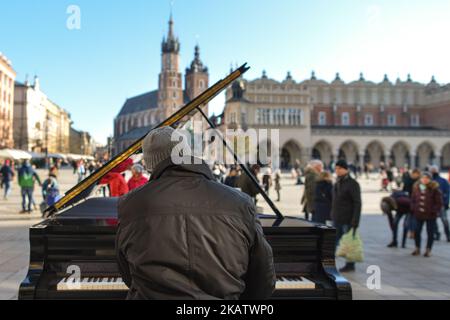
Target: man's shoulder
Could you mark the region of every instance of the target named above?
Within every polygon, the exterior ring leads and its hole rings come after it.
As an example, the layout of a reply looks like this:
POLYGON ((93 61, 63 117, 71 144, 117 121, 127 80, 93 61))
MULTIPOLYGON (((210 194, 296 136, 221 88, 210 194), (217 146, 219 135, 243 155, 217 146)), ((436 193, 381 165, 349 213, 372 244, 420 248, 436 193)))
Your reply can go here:
POLYGON ((344 181, 349 185, 352 187, 356 188, 356 187, 360 188, 360 184, 359 183, 356 179, 349 175, 345 178, 345 180, 344 181))
POLYGON ((240 202, 244 204, 253 205, 253 201, 251 197, 245 193, 235 188, 219 183, 220 182, 211 181, 211 184, 215 186, 216 187, 211 189, 211 192, 218 192, 218 196, 223 196, 229 200, 234 200, 232 201, 240 202))
POLYGON ((445 186, 449 186, 449 181, 448 183, 447 179, 443 178, 442 176, 438 176, 437 180, 439 184, 445 187, 445 186))
POLYGON ((125 210, 125 208, 137 200, 137 199, 142 192, 144 192, 144 188, 148 185, 147 184, 135 189, 120 197, 119 198, 117 206, 119 215, 119 217, 124 214, 125 210))

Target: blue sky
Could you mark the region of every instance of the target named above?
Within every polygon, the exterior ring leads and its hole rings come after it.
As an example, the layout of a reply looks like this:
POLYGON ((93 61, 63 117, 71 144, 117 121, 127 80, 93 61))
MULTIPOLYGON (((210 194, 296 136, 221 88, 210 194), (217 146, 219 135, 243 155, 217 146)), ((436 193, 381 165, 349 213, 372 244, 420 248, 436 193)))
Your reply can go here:
MULTIPOLYGON (((266 69, 269 77, 279 80, 284 79, 288 70, 298 82, 308 78, 314 69, 318 77, 330 81, 338 71, 345 82, 355 80, 362 71, 368 80, 381 81, 385 72, 393 82, 398 77, 404 80, 409 72, 415 81, 428 82, 434 74, 440 83, 450 83, 450 1, 446 0, 334 0, 301 1, 295 0, 175 0, 173 9, 176 33, 181 41, 181 65, 183 69, 191 62, 196 41, 200 44, 202 59, 209 66, 212 84, 230 70, 230 64, 248 62, 252 68, 245 77, 252 79, 261 75, 262 70, 266 69)), ((103 143, 112 132, 112 122, 126 98, 155 89, 160 68, 160 42, 166 31, 171 2, 167 0, 40 0, 2 1, 0 27, 0 49, 13 63, 19 81, 24 81, 26 73, 31 78, 38 73, 42 88, 50 98, 70 112, 76 128, 91 132, 96 140, 103 143), (81 30, 67 30, 67 7, 73 3, 81 8, 81 30)), ((222 95, 212 102, 211 111, 220 112, 225 102, 222 95)))

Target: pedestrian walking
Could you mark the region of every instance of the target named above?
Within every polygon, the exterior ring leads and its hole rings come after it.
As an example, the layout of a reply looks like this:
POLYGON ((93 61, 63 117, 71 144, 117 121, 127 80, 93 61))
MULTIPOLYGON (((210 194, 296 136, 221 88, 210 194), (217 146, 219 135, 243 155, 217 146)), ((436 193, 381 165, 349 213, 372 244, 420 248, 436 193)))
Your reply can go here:
POLYGON ((94 161, 90 161, 89 165, 88 166, 89 175, 92 175, 96 169, 96 163, 94 161))
POLYGON ((411 208, 417 223, 415 234, 415 240, 416 248, 412 255, 417 256, 421 254, 421 235, 424 224, 426 224, 427 236, 427 242, 426 247, 425 256, 430 258, 434 240, 434 234, 436 226, 436 220, 440 213, 443 205, 442 200, 442 194, 439 188, 439 184, 432 180, 432 174, 425 172, 418 183, 414 187, 411 202, 411 208))
POLYGON ((37 182, 40 186, 42 185, 39 177, 35 171, 30 165, 29 161, 25 160, 19 170, 18 174, 19 186, 21 187, 22 203, 22 213, 32 213, 32 207, 35 202, 33 196, 35 183, 37 182))
MULTIPOLYGON (((439 217, 443 225, 444 232, 446 236, 447 242, 450 242, 450 231, 447 213, 449 208, 449 198, 450 186, 447 180, 440 176, 440 171, 438 166, 434 165, 430 167, 430 173, 432 174, 433 180, 439 184, 439 187, 442 194, 442 199, 443 205, 439 217)), ((436 222, 435 239, 440 242, 441 234, 438 226, 436 222)))
POLYGON ((330 173, 325 171, 325 172, 320 173, 316 186, 314 200, 314 209, 313 222, 324 224, 326 224, 326 222, 331 220, 332 193, 333 192, 332 177, 330 173))
POLYGON ((262 179, 263 184, 265 192, 268 194, 272 185, 272 170, 270 166, 268 167, 263 168, 262 179))
POLYGON ((296 181, 296 185, 301 185, 303 184, 302 179, 302 177, 301 164, 299 159, 296 159, 294 164, 293 171, 294 175, 295 173, 296 181))
POLYGON ((78 183, 82 181, 83 180, 86 173, 86 170, 84 165, 84 161, 82 160, 81 159, 78 163, 77 167, 78 183))
POLYGON ((77 172, 78 164, 78 162, 76 160, 72 160, 71 163, 71 164, 73 171, 74 176, 77 172))
POLYGON ((323 162, 319 160, 313 160, 309 162, 307 167, 305 171, 305 182, 304 191, 303 195, 301 199, 301 203, 303 206, 303 210, 305 214, 305 219, 309 221, 310 215, 314 215, 314 197, 316 190, 316 183, 318 179, 319 175, 323 170, 323 162))
POLYGON ((42 184, 42 190, 41 188, 43 200, 41 204, 41 213, 44 214, 45 209, 50 206, 54 205, 60 198, 60 191, 58 182, 57 177, 57 172, 56 167, 52 167, 49 172, 49 176, 42 184))
POLYGON ((226 178, 225 179, 224 184, 232 188, 238 188, 238 183, 239 179, 238 172, 237 168, 233 166, 234 167, 231 167, 229 172, 226 178))
POLYGON ((12 168, 10 160, 5 160, 5 162, 4 163, 0 169, 0 181, 1 185, 4 190, 4 197, 3 195, 4 200, 8 200, 8 198, 11 188, 11 182, 13 181, 15 174, 13 168, 12 168))
MULTIPOLYGON (((253 182, 250 177, 246 176, 248 175, 244 173, 240 176, 238 184, 241 191, 249 195, 254 201, 256 204, 256 197, 260 192, 253 182)), ((259 184, 258 175, 260 172, 260 166, 258 165, 253 165, 250 170, 250 172, 258 182, 259 184)))
POLYGON ((281 183, 281 170, 279 169, 277 169, 274 174, 275 190, 277 194, 277 202, 280 202, 281 200, 281 188, 282 190, 281 183))
MULTIPOLYGON (((336 230, 336 246, 338 245, 342 236, 353 229, 354 235, 359 226, 362 206, 360 184, 350 176, 348 166, 345 160, 340 160, 336 163, 335 170, 338 179, 333 187, 331 217, 336 230)), ((345 266, 339 270, 342 272, 350 272, 355 270, 355 263, 351 261, 347 261, 345 266)))

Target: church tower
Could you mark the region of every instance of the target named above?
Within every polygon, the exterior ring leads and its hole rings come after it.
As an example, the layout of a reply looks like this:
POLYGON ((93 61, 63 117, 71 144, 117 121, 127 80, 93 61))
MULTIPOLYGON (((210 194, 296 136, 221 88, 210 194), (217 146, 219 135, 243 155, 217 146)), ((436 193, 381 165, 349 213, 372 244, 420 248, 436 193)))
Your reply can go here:
MULTIPOLYGON (((186 68, 185 80, 186 88, 186 93, 189 100, 193 100, 202 93, 209 87, 209 80, 208 67, 204 66, 200 58, 200 49, 198 45, 195 46, 194 60, 191 63, 190 67, 186 68)), ((202 108, 206 115, 208 115, 208 105, 202 108)), ((195 120, 202 116, 200 115, 196 115, 195 120)))
POLYGON ((178 38, 174 36, 173 19, 171 14, 169 22, 169 28, 167 38, 164 36, 162 43, 162 69, 159 78, 158 104, 162 118, 166 118, 178 110, 182 106, 184 101, 183 96, 182 79, 182 75, 179 71, 179 60, 180 44, 178 38))

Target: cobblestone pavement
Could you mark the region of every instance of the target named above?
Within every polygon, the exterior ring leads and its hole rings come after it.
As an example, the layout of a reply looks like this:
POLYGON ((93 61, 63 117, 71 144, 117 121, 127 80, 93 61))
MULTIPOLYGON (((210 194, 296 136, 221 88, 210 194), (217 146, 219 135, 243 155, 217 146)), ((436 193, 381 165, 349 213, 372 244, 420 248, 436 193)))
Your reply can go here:
MULTIPOLYGON (((391 239, 386 217, 382 216, 379 207, 380 199, 387 194, 378 191, 379 183, 374 176, 371 180, 364 179, 360 180, 363 191, 363 215, 361 223, 361 233, 365 247, 365 262, 358 265, 355 273, 344 275, 351 281, 355 299, 450 299, 450 244, 442 241, 437 242, 432 257, 427 259, 423 257, 412 257, 410 254, 414 247, 413 240, 408 240, 408 249, 389 249, 385 247, 391 239), (366 284, 368 277, 367 268, 372 265, 380 266, 381 274, 381 290, 369 290, 366 284)), ((40 221, 40 214, 36 211, 30 215, 19 215, 21 201, 18 187, 16 183, 9 200, 5 202, 0 196, 0 299, 16 299, 19 285, 27 272, 29 256, 28 227, 40 221)), ((299 201, 302 191, 302 187, 294 185, 294 181, 287 176, 283 176, 282 185, 282 202, 276 204, 285 215, 297 216, 300 211, 299 201)), ((68 190, 77 180, 70 170, 63 170, 60 174, 60 183, 63 191, 68 190)), ((37 189, 35 195, 38 202, 42 199, 37 189)), ((338 266, 342 266, 344 262, 338 259, 338 266)), ((40 171, 40 176, 45 177, 44 172, 40 171)), ((267 208, 260 200, 260 206, 267 208)), ((273 190, 270 196, 274 196, 273 190)))

